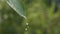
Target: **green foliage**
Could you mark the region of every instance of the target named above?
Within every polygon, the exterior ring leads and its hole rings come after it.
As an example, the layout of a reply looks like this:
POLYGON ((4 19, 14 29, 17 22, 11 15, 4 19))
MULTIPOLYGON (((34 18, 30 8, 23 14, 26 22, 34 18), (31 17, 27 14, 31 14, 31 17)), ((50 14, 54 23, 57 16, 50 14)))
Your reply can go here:
POLYGON ((54 12, 55 9, 55 5, 56 5, 55 2, 52 2, 51 5, 49 6, 48 2, 49 0, 6 0, 6 3, 5 0, 0 0, 1 3, 0 4, 2 6, 0 7, 0 16, 1 16, 1 19, 0 20, 1 22, 0 22, 0 34, 60 34, 60 7, 58 8, 57 12, 54 12), (25 28, 27 28, 26 24, 25 23, 28 22, 29 24, 28 26, 29 26, 29 27, 27 31, 25 31, 25 28), (27 17, 27 19, 24 19, 25 17, 27 17), (24 17, 24 16, 26 16, 24 17), (23 16, 22 16, 23 15, 23 16), (24 17, 24 18, 23 18, 24 17))

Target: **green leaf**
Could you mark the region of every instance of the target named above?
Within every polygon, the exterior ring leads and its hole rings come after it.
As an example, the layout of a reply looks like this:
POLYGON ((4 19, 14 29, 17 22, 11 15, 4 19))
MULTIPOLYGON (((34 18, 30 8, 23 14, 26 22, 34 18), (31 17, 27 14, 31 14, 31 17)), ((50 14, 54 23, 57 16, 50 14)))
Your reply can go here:
POLYGON ((25 13, 23 9, 22 4, 20 0, 7 0, 8 5, 15 10, 18 14, 26 19, 25 13))

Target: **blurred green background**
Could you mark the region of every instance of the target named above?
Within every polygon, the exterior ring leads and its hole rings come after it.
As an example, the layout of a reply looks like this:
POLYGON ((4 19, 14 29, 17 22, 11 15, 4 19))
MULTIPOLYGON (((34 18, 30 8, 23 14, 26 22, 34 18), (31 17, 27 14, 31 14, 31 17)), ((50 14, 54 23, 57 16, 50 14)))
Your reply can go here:
MULTIPOLYGON (((57 10, 55 7, 56 7, 56 2, 54 0, 51 2, 48 0, 22 0, 23 5, 27 18, 27 20, 29 24, 27 27, 25 23, 26 23, 26 20, 22 17, 17 14, 16 11, 15 11, 7 4, 5 0, 0 0, 0 34, 60 34, 60 6, 57 6, 57 10), (29 26, 29 27, 27 31, 25 30, 28 26, 29 26), (56 10, 56 11, 55 12, 55 10, 56 10)), ((57 5, 58 5, 58 4, 57 3, 57 5)))

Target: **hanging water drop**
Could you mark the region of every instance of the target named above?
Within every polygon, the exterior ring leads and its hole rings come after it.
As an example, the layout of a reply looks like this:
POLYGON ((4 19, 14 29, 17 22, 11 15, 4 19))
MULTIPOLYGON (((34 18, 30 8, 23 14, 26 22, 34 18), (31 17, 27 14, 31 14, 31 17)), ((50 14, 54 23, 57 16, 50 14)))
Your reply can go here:
POLYGON ((25 28, 25 31, 27 31, 27 28, 25 28))
POLYGON ((27 27, 29 24, 30 23, 26 23, 27 27))
POLYGON ((26 27, 25 30, 26 32, 29 28, 29 23, 26 23, 26 27))

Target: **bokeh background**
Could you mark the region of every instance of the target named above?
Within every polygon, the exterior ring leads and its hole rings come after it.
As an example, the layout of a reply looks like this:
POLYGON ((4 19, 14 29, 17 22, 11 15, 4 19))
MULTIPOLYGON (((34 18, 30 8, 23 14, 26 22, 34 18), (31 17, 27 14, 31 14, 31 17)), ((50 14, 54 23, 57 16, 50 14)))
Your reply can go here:
POLYGON ((0 0, 0 34, 60 34, 60 0, 23 0, 21 1, 23 5, 27 18, 27 20, 29 24, 27 27, 26 24, 25 25, 26 21, 23 17, 19 16, 19 14, 15 12, 17 11, 15 11, 7 4, 5 0, 0 0), (27 28, 29 29, 28 30, 24 30, 27 28), (28 27, 28 26, 29 26, 30 27, 28 27))

